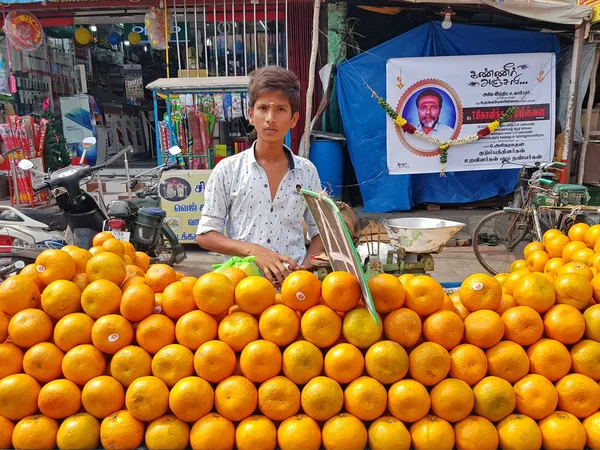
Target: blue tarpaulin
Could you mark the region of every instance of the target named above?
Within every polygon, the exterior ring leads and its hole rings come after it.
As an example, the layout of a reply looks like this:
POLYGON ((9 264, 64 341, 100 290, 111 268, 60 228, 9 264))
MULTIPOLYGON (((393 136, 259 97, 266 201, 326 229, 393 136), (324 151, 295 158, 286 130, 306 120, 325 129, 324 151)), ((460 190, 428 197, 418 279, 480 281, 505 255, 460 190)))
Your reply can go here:
POLYGON ((350 155, 362 193, 365 210, 372 212, 386 212, 408 210, 419 203, 467 203, 505 195, 513 191, 517 178, 518 170, 491 170, 447 173, 445 178, 436 173, 413 175, 388 175, 386 145, 386 114, 364 85, 363 79, 381 96, 385 98, 386 82, 386 61, 391 58, 551 52, 559 53, 559 40, 554 34, 455 24, 448 30, 443 29, 440 22, 432 22, 421 26, 355 57, 339 66, 337 70, 339 103, 350 155))

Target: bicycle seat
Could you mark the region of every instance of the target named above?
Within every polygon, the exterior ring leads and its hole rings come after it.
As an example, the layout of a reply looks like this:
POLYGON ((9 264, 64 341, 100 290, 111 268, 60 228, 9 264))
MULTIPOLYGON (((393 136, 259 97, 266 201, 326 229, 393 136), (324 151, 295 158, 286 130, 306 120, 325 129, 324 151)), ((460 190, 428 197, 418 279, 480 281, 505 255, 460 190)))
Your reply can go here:
POLYGON ((59 207, 50 207, 48 208, 37 209, 29 208, 23 208, 19 210, 23 214, 32 219, 45 224, 52 230, 57 231, 65 231, 67 227, 68 223, 64 213, 59 207))

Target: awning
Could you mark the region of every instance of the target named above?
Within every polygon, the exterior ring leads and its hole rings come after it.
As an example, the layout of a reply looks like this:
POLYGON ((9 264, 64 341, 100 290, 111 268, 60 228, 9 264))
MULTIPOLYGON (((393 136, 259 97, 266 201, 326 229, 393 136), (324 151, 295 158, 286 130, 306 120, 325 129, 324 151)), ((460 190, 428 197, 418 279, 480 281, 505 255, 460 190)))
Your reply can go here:
POLYGON ((171 93, 176 94, 180 94, 200 92, 246 92, 250 78, 246 76, 230 76, 228 77, 207 77, 185 78, 160 78, 148 84, 146 88, 160 93, 167 94, 171 93))

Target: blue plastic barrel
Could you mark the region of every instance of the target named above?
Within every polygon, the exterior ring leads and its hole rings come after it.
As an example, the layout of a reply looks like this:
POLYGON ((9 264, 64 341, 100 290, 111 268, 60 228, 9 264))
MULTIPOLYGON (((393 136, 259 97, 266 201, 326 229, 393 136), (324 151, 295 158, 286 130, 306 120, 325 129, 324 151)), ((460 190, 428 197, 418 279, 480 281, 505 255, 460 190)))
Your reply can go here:
POLYGON ((341 199, 342 194, 343 176, 343 158, 342 141, 320 139, 312 142, 310 146, 309 157, 310 161, 316 166, 321 182, 322 186, 329 194, 333 199, 341 199))

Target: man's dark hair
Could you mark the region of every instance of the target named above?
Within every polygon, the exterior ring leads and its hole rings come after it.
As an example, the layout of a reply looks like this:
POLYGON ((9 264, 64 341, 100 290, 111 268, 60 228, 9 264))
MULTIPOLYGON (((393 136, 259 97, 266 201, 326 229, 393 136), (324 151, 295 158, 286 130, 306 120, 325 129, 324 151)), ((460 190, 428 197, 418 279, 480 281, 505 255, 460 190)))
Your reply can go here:
POLYGON ((289 100, 292 110, 292 114, 298 112, 300 107, 300 85, 297 76, 293 72, 278 66, 268 66, 259 69, 251 73, 248 87, 249 103, 250 108, 253 108, 256 100, 264 93, 278 91, 282 92, 289 100))
POLYGON ((417 108, 419 107, 419 103, 422 98, 428 96, 432 96, 437 98, 439 102, 439 106, 441 110, 443 102, 442 97, 437 91, 436 91, 432 89, 425 89, 417 96, 416 100, 416 104, 417 108))

